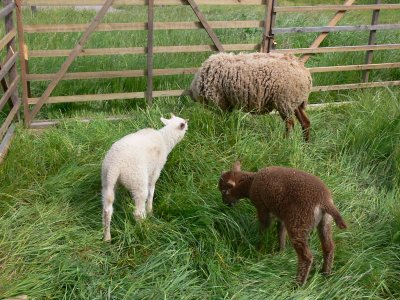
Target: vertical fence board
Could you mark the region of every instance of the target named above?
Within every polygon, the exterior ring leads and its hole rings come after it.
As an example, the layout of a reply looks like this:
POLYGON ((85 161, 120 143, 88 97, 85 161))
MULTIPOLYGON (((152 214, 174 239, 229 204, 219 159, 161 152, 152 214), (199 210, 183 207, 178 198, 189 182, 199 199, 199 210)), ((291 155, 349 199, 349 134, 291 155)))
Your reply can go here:
MULTIPOLYGON (((374 10, 372 16, 372 20, 371 25, 377 25, 379 22, 379 18, 380 10, 374 10)), ((375 45, 376 43, 376 30, 371 30, 370 33, 368 45, 375 45)), ((370 50, 366 52, 365 64, 372 64, 373 52, 374 51, 370 50)), ((364 82, 368 82, 369 78, 370 70, 365 70, 363 73, 363 80, 364 82)), ((376 4, 381 4, 381 0, 376 0, 376 4)))
POLYGON ((148 0, 148 17, 147 28, 148 32, 147 41, 147 88, 146 97, 148 104, 151 104, 153 100, 153 56, 154 34, 154 0, 148 0))
POLYGON ((274 12, 275 0, 268 0, 268 2, 266 6, 266 11, 264 20, 264 30, 262 44, 261 51, 264 52, 268 53, 271 51, 272 45, 274 41, 274 37, 272 33, 273 24, 274 16, 274 12))

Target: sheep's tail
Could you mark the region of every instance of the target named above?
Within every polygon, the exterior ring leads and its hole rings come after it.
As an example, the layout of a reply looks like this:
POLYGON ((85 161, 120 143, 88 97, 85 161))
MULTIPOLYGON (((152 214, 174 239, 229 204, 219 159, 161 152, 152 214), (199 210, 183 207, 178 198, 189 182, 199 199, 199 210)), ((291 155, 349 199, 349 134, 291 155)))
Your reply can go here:
POLYGON ((325 205, 324 209, 326 213, 327 213, 332 216, 337 226, 341 229, 346 229, 347 227, 347 225, 337 209, 334 205, 332 201, 331 203, 325 205))

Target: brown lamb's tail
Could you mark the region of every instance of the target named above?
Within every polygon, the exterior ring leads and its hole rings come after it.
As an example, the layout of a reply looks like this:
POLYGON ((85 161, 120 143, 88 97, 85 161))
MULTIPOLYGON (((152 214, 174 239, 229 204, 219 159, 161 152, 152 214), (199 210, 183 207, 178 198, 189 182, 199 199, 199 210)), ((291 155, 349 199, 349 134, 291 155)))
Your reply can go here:
POLYGON ((346 229, 347 227, 347 225, 337 209, 333 204, 334 203, 330 203, 327 205, 325 205, 325 212, 331 215, 333 218, 337 226, 341 229, 346 229))

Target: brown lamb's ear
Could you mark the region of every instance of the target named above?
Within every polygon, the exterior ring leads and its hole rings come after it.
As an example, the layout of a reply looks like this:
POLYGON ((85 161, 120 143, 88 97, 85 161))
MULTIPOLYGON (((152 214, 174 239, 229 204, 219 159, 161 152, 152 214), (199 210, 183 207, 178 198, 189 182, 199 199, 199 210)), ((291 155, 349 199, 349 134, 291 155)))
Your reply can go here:
POLYGON ((241 171, 241 165, 240 161, 236 161, 233 166, 232 169, 232 171, 238 172, 241 171))

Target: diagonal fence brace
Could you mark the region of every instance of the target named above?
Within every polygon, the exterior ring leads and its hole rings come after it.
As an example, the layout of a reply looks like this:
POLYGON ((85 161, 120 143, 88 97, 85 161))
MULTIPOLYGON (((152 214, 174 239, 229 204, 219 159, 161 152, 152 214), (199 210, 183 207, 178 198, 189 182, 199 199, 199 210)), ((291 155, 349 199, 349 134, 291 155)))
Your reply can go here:
POLYGON ((60 69, 57 74, 56 74, 43 94, 39 99, 37 103, 34 107, 30 114, 29 121, 30 119, 28 126, 40 110, 43 105, 48 99, 50 95, 56 86, 66 73, 68 69, 78 55, 79 55, 90 36, 94 31, 104 17, 108 10, 111 6, 115 0, 106 0, 102 7, 94 18, 91 22, 74 48, 70 53, 68 57, 62 65, 60 69))
POLYGON ((220 52, 224 52, 224 49, 220 41, 206 20, 205 17, 194 0, 187 0, 187 1, 196 15, 199 20, 209 36, 218 50, 220 52))

